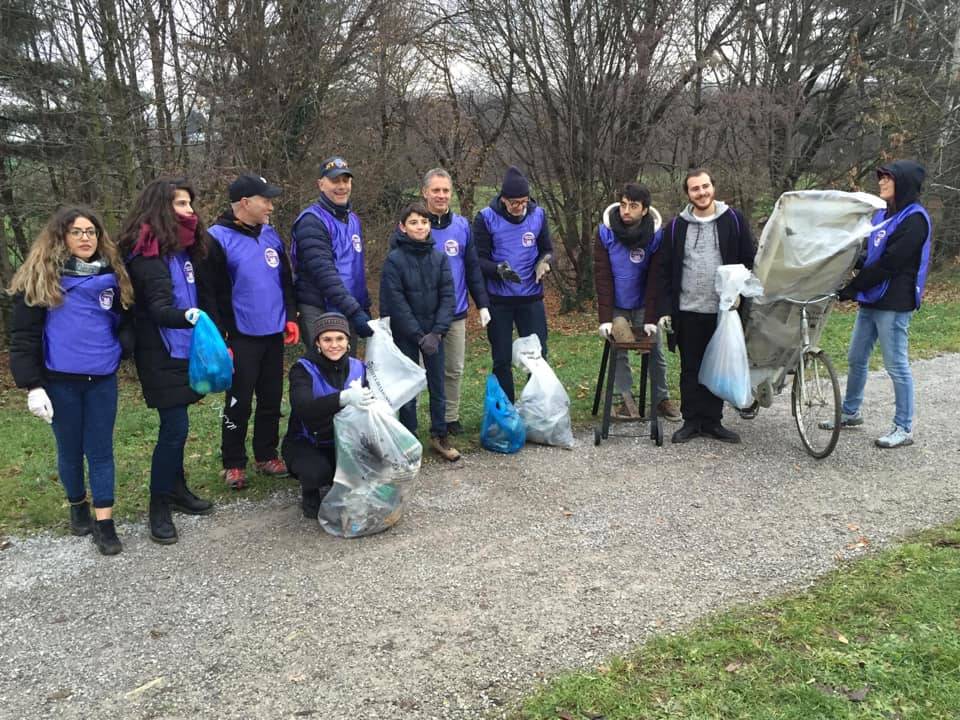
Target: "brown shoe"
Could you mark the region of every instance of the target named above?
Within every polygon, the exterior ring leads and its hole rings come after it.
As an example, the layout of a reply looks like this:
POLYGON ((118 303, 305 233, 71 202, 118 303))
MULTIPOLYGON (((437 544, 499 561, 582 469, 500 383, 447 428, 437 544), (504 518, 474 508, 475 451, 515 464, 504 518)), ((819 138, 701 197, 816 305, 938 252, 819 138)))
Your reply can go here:
POLYGON ((657 407, 659 415, 665 419, 672 422, 679 422, 682 418, 680 411, 675 402, 669 399, 665 399, 659 402, 657 407))
POLYGON ((432 449, 439 455, 449 462, 455 462, 461 458, 461 453, 456 449, 450 446, 449 441, 447 436, 437 436, 431 438, 430 444, 432 449))
POLYGON ((612 329, 611 334, 614 340, 619 343, 625 343, 634 342, 635 338, 632 327, 626 318, 619 316, 614 318, 612 325, 612 329))

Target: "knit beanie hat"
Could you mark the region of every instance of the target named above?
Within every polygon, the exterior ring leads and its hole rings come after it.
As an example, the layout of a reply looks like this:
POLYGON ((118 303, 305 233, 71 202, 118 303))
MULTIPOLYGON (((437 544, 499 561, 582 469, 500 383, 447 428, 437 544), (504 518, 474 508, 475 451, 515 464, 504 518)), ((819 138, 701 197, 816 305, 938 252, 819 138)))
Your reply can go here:
POLYGON ((501 189, 501 196, 510 199, 525 197, 529 197, 529 183, 527 179, 516 166, 510 166, 505 173, 501 189))
POLYGON ((330 331, 338 331, 343 333, 349 337, 351 335, 349 322, 345 316, 336 312, 327 312, 319 316, 314 323, 314 342, 323 332, 330 331))

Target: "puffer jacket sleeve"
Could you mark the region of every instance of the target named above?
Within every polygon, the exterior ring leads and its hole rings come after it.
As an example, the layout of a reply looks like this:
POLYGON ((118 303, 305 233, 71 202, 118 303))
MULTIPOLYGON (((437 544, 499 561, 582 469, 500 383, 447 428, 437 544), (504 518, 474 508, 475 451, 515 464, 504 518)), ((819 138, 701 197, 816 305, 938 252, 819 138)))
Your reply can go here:
POLYGON ((381 274, 380 299, 380 317, 389 316, 391 329, 394 335, 416 339, 418 341, 426 332, 420 325, 406 296, 403 279, 402 250, 393 250, 388 255, 381 274))

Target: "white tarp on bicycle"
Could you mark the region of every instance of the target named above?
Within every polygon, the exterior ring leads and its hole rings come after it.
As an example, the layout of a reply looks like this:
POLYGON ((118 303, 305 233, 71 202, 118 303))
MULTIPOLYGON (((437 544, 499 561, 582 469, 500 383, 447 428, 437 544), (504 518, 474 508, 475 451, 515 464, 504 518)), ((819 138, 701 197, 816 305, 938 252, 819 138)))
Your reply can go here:
MULTIPOLYGON (((878 197, 870 194, 823 190, 785 192, 778 200, 762 233, 753 271, 763 286, 765 294, 753 300, 745 330, 747 349, 754 387, 763 379, 775 376, 790 360, 802 343, 800 305, 785 302, 784 298, 806 301, 835 291, 845 283, 872 228, 872 215, 887 205, 878 197)), ((831 303, 807 306, 811 344, 817 345, 831 303)))

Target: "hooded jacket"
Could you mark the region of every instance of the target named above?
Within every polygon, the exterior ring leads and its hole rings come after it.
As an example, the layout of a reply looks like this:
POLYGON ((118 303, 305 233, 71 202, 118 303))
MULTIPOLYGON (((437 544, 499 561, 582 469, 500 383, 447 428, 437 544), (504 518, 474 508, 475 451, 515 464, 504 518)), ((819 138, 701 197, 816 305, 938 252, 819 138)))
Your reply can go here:
MULTIPOLYGON (((857 291, 865 291, 885 281, 890 281, 887 290, 879 300, 873 303, 861 303, 862 307, 900 312, 910 311, 916 309, 915 289, 924 245, 931 229, 921 213, 912 213, 903 219, 887 239, 884 251, 876 262, 862 268, 856 276, 841 292, 841 296, 846 298, 853 297, 857 291)), ((913 161, 901 160, 882 166, 878 170, 891 174, 894 179, 895 193, 893 205, 888 207, 884 217, 888 218, 918 200, 925 173, 923 167, 913 161)))
MULTIPOLYGON (((654 207, 650 207, 648 213, 639 221, 629 226, 624 224, 619 213, 619 204, 615 203, 607 207, 603 214, 602 225, 613 233, 616 240, 629 250, 646 249, 653 242, 655 234, 659 231, 662 225, 661 215, 654 207)), ((599 323, 611 322, 613 318, 613 310, 616 306, 614 277, 609 252, 602 242, 599 229, 593 250, 595 283, 597 295, 599 323)), ((655 260, 657 253, 655 253, 647 270, 648 278, 644 303, 644 308, 650 308, 655 315, 654 302, 647 302, 651 297, 655 297, 656 285, 655 260)))

